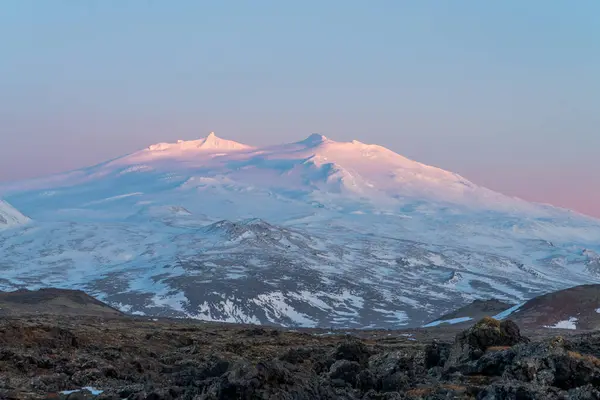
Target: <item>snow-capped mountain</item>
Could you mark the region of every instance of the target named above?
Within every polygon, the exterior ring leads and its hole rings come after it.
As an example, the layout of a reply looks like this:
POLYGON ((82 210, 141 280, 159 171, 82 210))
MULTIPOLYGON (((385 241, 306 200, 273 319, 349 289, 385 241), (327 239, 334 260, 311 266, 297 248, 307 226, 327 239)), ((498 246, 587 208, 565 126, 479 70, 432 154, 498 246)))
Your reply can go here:
POLYGON ((600 221, 566 210, 527 202, 483 188, 454 173, 412 161, 385 148, 356 141, 341 143, 317 134, 291 144, 255 148, 211 135, 199 140, 159 144, 87 169, 0 187, 0 193, 36 222, 8 234, 0 234, 0 249, 3 259, 0 288, 53 286, 85 290, 128 312, 182 316, 213 320, 311 326, 350 326, 354 327, 418 325, 477 298, 493 297, 516 303, 535 295, 584 283, 600 282, 597 255, 600 251, 600 221))
POLYGON ((0 199, 0 229, 3 229, 20 225, 25 224, 29 222, 29 218, 26 217, 8 203, 0 199))

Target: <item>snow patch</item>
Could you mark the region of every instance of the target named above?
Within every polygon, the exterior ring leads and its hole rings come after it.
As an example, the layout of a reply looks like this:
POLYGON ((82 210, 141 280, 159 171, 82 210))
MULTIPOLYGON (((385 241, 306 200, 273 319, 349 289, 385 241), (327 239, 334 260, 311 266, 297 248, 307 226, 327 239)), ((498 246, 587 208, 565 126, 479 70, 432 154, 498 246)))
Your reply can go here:
POLYGON ((502 320, 506 318, 512 314, 519 311, 519 309, 526 303, 520 303, 492 317, 493 318, 497 320, 502 320))
POLYGON ((187 298, 182 291, 177 293, 169 295, 162 295, 156 294, 152 299, 154 305, 158 307, 167 307, 171 309, 179 312, 186 313, 185 306, 189 303, 187 298))
POLYGON ((558 329, 564 329, 575 330, 577 329, 576 324, 577 320, 579 319, 575 317, 571 317, 567 320, 560 321, 555 324, 556 325, 550 326, 544 326, 545 328, 558 329))
POLYGON ((72 390, 68 390, 62 391, 59 393, 66 395, 67 395, 84 391, 88 391, 94 396, 98 396, 104 392, 103 390, 100 390, 90 386, 87 386, 80 389, 72 390))
MULTIPOLYGON (((312 327, 316 326, 316 322, 308 316, 297 311, 290 305, 286 302, 287 298, 282 292, 273 292, 271 293, 258 295, 254 302, 265 309, 267 316, 275 317, 277 319, 286 318, 290 319, 295 326, 306 327, 312 327)), ((271 322, 276 322, 273 318, 271 322)))
POLYGON ((469 321, 473 319, 474 318, 468 317, 458 317, 460 318, 456 318, 447 320, 441 320, 435 321, 425 325, 423 325, 423 328, 426 328, 438 326, 442 324, 451 324, 451 325, 469 321))

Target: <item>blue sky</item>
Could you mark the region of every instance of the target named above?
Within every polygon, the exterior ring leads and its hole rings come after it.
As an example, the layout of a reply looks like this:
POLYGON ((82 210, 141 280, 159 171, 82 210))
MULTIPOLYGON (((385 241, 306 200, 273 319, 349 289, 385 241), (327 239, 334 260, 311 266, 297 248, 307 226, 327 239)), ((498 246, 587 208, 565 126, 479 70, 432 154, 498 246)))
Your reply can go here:
POLYGON ((8 0, 0 11, 0 180, 20 179, 93 164, 157 142, 197 138, 213 130, 220 136, 255 145, 295 141, 317 131, 337 140, 357 140, 380 144, 413 159, 452 170, 490 188, 529 199, 557 204, 600 216, 600 189, 596 168, 600 141, 600 2, 594 0, 566 1, 389 1, 190 1, 66 1, 8 0))

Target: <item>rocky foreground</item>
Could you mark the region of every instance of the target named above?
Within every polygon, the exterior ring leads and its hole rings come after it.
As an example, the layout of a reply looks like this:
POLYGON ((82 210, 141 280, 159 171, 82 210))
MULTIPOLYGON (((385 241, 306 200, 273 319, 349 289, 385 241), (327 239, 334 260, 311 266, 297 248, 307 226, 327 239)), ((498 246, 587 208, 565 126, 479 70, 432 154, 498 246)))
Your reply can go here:
POLYGON ((46 316, 31 315, 23 317, 6 316, 0 320, 0 399, 203 399, 363 399, 367 400, 420 399, 600 399, 600 333, 531 340, 523 336, 514 322, 485 318, 448 341, 442 334, 438 342, 423 332, 406 333, 378 331, 347 335, 318 331, 294 331, 248 326, 183 322, 122 317, 46 316))

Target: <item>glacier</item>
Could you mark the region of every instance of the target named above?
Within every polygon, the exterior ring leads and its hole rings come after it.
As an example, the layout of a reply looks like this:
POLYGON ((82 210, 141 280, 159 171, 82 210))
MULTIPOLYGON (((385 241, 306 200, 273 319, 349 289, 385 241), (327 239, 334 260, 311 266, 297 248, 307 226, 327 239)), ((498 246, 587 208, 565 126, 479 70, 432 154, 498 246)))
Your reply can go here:
POLYGON ((101 164, 63 174, 0 185, 0 195, 16 208, 0 203, 0 217, 12 215, 10 230, 0 230, 0 290, 51 286, 82 289, 127 312, 143 315, 197 318, 204 320, 303 327, 416 327, 475 299, 496 298, 517 303, 546 292, 586 283, 600 283, 600 221, 575 212, 546 205, 531 203, 481 187, 457 174, 413 161, 381 146, 353 142, 337 142, 317 133, 295 143, 257 147, 222 139, 213 134, 197 140, 160 143, 101 164))

